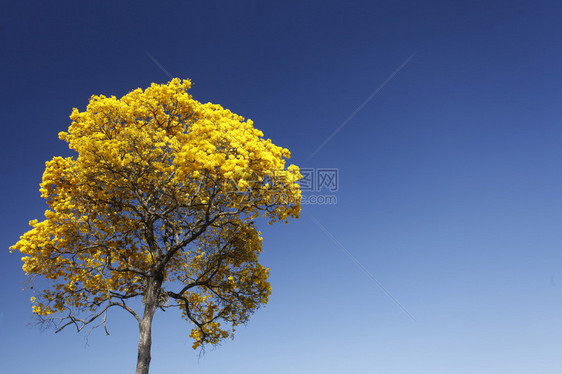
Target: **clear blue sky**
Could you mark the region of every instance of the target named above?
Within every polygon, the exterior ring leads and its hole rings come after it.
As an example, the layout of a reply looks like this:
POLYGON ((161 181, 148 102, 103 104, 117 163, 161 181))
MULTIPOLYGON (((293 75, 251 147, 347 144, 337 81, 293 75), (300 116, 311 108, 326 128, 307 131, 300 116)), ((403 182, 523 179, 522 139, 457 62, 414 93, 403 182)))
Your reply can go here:
POLYGON ((37 191, 46 159, 70 153, 56 135, 67 128, 72 107, 84 109, 91 94, 122 95, 135 88, 170 79, 149 55, 174 76, 193 79, 195 99, 216 102, 252 120, 265 136, 293 151, 293 162, 304 168, 338 168, 337 205, 304 205, 302 218, 287 225, 264 228, 264 264, 271 268, 272 298, 234 338, 200 358, 188 339, 189 326, 172 312, 156 314, 154 329, 151 373, 230 374, 343 373, 554 374, 562 371, 562 3, 555 1, 321 1, 303 2, 231 1, 157 2, 54 2, 26 1, 4 4, 0 18, 2 87, 0 104, 2 116, 1 178, 2 212, 0 266, 0 371, 8 373, 132 373, 136 362, 137 327, 130 315, 117 310, 109 316, 110 337, 97 329, 88 338, 69 329, 59 334, 34 328, 28 291, 21 291, 25 280, 19 256, 7 250, 27 228, 28 220, 42 217, 45 206, 37 191), (413 54, 412 59, 357 113, 357 109, 413 54), (313 158, 309 156, 355 112, 353 116, 313 158))

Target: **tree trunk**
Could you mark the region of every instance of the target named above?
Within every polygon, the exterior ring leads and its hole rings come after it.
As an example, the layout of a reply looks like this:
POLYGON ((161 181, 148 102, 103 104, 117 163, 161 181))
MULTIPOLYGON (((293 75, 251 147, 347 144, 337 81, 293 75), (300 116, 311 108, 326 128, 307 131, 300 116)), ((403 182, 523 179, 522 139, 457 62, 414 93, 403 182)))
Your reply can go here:
POLYGON ((136 374, 149 374, 149 366, 151 358, 150 352, 151 348, 151 327, 154 314, 157 306, 159 294, 162 283, 162 277, 157 277, 149 280, 147 290, 144 301, 144 313, 141 321, 139 325, 139 337, 138 354, 136 370, 136 374))

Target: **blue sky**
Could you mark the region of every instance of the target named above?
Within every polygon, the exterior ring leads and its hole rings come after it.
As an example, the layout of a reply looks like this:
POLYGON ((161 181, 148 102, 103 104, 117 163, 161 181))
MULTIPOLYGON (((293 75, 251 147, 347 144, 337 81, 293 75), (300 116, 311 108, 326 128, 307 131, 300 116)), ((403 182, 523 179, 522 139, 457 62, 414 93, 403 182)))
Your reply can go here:
POLYGON ((292 162, 304 168, 337 168, 340 189, 315 193, 336 195, 338 204, 304 206, 302 218, 287 225, 264 227, 264 264, 271 268, 272 298, 234 338, 201 357, 190 346, 187 324, 171 311, 155 316, 151 373, 219 374, 224 373, 409 373, 562 373, 562 124, 562 25, 562 5, 557 1, 350 1, 270 2, 266 1, 122 2, 25 2, 6 3, 0 19, 2 85, 0 107, 2 111, 1 188, 3 216, 1 235, 0 369, 12 373, 68 373, 131 372, 136 362, 137 326, 129 314, 116 311, 109 316, 110 337, 98 329, 88 336, 70 330, 57 334, 34 327, 28 291, 22 291, 25 279, 19 256, 7 250, 27 228, 28 220, 42 217, 45 206, 37 191, 46 159, 70 153, 56 135, 67 128, 72 107, 84 109, 92 93, 121 96, 133 89, 170 80, 150 56, 173 76, 192 79, 195 99, 216 102, 253 121, 272 141, 293 151, 292 162), (313 158, 312 153, 378 89, 376 93, 313 158), (408 63, 381 88, 382 84, 413 54, 408 63))

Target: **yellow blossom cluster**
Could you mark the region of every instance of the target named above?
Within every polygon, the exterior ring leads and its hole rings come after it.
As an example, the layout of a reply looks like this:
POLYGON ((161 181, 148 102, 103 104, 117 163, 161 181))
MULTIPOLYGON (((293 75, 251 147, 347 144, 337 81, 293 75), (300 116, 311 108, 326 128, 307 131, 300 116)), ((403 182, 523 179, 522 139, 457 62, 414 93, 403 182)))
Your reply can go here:
POLYGON ((77 313, 94 312, 104 305, 124 304, 129 298, 140 297, 146 302, 149 286, 156 284, 159 288, 155 294, 173 298, 182 309, 184 317, 195 325, 191 335, 196 344, 215 343, 231 334, 228 329, 245 322, 253 311, 268 300, 270 286, 267 281, 269 270, 258 263, 262 240, 253 223, 260 216, 266 217, 270 223, 298 217, 300 210, 299 168, 284 162, 291 156, 288 150, 275 145, 253 126, 253 122, 215 104, 197 102, 189 93, 190 81, 175 78, 167 84, 153 84, 145 90, 137 89, 122 97, 92 96, 85 111, 73 110, 69 130, 58 135, 77 153, 76 157, 56 157, 47 162, 40 189, 49 206, 42 221, 30 220, 30 228, 11 249, 23 254, 23 270, 30 275, 38 275, 52 281, 52 287, 37 292, 33 299, 33 312, 40 315, 71 312, 67 317, 72 319, 77 313), (290 197, 289 202, 279 203, 279 194, 290 197))

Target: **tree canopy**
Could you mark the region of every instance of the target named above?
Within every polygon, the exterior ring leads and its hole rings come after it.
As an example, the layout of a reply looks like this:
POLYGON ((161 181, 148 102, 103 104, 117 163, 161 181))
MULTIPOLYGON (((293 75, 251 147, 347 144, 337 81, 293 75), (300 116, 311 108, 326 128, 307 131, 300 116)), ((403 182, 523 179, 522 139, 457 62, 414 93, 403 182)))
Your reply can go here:
POLYGON ((194 349, 205 343, 215 344, 232 334, 236 325, 246 322, 253 311, 268 301, 271 289, 268 279, 269 270, 257 261, 262 248, 262 238, 254 223, 261 217, 270 223, 298 217, 300 209, 299 168, 284 161, 291 156, 288 150, 275 145, 253 126, 253 122, 215 104, 197 102, 189 93, 190 81, 175 78, 165 85, 153 84, 145 90, 137 89, 122 97, 92 96, 85 111, 73 110, 69 130, 58 135, 77 153, 75 157, 56 157, 47 162, 40 190, 48 205, 44 220, 30 220, 31 227, 11 249, 23 253, 23 269, 27 274, 51 280, 45 289, 34 289, 33 312, 56 323, 59 330, 72 324, 79 330, 105 315, 109 308, 121 307, 136 318, 140 331, 138 372, 148 372, 151 320, 157 308, 181 307, 183 317, 194 326, 191 331, 194 349), (132 299, 142 300, 143 312, 136 311, 132 299), (148 350, 148 357, 141 357, 148 350))

